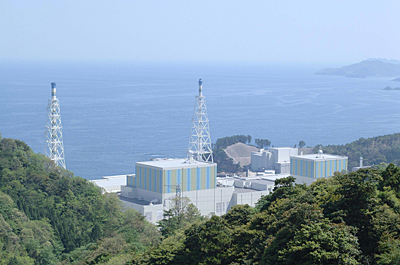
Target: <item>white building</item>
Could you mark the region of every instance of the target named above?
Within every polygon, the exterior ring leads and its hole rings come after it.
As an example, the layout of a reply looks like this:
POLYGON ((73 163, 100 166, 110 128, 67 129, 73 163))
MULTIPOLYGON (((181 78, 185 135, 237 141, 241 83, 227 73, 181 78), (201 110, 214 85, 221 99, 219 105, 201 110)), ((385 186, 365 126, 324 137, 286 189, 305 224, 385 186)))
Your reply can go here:
POLYGON ((347 173, 348 163, 348 157, 344 156, 325 154, 320 150, 318 154, 301 155, 291 156, 291 164, 290 175, 296 178, 296 183, 305 183, 308 185, 315 181, 316 179, 323 178, 331 177, 336 172, 347 173))
POLYGON ((136 163, 136 175, 126 175, 127 185, 122 187, 120 199, 126 207, 134 208, 143 214, 147 220, 154 223, 162 219, 164 210, 168 210, 172 206, 171 202, 176 195, 176 189, 180 188, 181 197, 188 197, 193 204, 199 209, 202 215, 208 215, 212 214, 221 215, 225 214, 232 206, 239 204, 248 204, 253 207, 262 196, 272 192, 274 185, 274 181, 260 178, 247 179, 231 178, 216 178, 217 166, 215 163, 195 161, 189 161, 185 159, 164 159, 164 160, 140 162, 136 163))
POLYGON ((260 151, 251 153, 251 170, 261 172, 259 171, 271 170, 275 170, 275 174, 288 174, 290 171, 290 156, 298 155, 298 148, 282 147, 278 148, 271 148, 268 150, 260 149, 260 151))
POLYGON ((101 188, 102 188, 104 192, 109 193, 116 193, 121 192, 122 187, 127 185, 127 175, 117 175, 115 176, 106 176, 100 179, 92 180, 91 181, 101 188))

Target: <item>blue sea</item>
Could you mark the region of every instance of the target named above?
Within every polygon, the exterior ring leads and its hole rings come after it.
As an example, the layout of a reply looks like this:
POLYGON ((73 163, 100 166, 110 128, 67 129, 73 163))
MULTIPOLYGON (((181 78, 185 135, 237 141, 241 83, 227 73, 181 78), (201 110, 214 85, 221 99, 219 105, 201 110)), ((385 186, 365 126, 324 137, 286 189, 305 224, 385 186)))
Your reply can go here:
POLYGON ((239 134, 250 135, 254 138, 267 138, 276 146, 293 146, 303 139, 308 146, 335 144, 345 144, 358 139, 399 132, 400 110, 400 91, 385 91, 381 89, 387 86, 397 87, 400 83, 391 81, 395 77, 373 77, 362 79, 314 75, 315 71, 330 65, 309 65, 246 63, 92 63, 55 62, 41 63, 1 62, 0 67, 0 130, 2 137, 15 138, 25 141, 36 152, 44 153, 45 141, 46 108, 51 94, 50 82, 57 82, 57 96, 60 100, 66 165, 75 175, 90 179, 97 179, 103 176, 134 173, 135 162, 157 157, 182 158, 186 156, 196 94, 198 93, 198 78, 203 79, 203 94, 206 98, 212 139, 239 134))

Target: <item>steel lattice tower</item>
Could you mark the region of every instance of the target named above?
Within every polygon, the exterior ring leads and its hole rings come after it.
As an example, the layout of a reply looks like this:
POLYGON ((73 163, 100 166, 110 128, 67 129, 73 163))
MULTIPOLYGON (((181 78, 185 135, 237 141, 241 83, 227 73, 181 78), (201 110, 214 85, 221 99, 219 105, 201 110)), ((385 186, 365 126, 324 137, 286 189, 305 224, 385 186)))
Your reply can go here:
POLYGON ((213 162, 212 146, 210 134, 209 123, 206 106, 206 102, 205 98, 202 94, 202 81, 203 80, 199 79, 199 94, 196 98, 194 109, 194 115, 192 120, 192 124, 191 135, 190 134, 188 153, 189 159, 193 159, 199 161, 213 162))
POLYGON ((64 150, 63 143, 62 130, 60 110, 59 101, 56 96, 56 83, 51 83, 52 92, 52 96, 47 107, 48 117, 46 128, 46 139, 47 147, 45 148, 45 152, 46 156, 50 158, 53 161, 59 166, 66 168, 64 156, 64 150))

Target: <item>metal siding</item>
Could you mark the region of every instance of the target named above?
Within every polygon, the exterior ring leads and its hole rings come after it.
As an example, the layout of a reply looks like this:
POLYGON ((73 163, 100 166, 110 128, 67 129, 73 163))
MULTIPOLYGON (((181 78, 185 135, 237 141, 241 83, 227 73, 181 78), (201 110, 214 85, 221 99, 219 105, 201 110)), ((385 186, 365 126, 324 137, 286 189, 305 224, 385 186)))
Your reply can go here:
POLYGON ((214 174, 212 179, 213 183, 213 188, 216 188, 216 184, 217 170, 217 166, 214 166, 214 174))
POLYGON ((190 191, 191 189, 191 171, 190 169, 186 169, 187 174, 186 175, 187 179, 186 183, 187 181, 187 191, 190 191))
POLYGON ((206 189, 206 168, 202 167, 200 171, 201 173, 201 177, 200 181, 201 185, 200 184, 200 189, 206 189))
POLYGON ((300 160, 300 176, 304 176, 303 173, 303 160, 300 160))
POLYGON ((182 169, 178 169, 177 173, 177 177, 178 177, 177 181, 181 186, 182 188, 180 189, 183 189, 182 184, 182 169))
POLYGON ((158 190, 158 185, 159 187, 158 182, 159 182, 158 177, 157 171, 158 170, 154 169, 154 191, 157 192, 161 192, 159 191, 158 190))
POLYGON ((153 169, 153 180, 154 178, 153 183, 153 188, 156 193, 157 191, 157 184, 156 173, 156 169, 153 169))
POLYGON ((171 182, 171 170, 167 170, 166 172, 167 178, 167 185, 166 183, 167 187, 167 193, 170 193, 171 191, 171 186, 170 188, 171 182))
POLYGON ((304 174, 306 177, 310 177, 310 174, 307 173, 310 171, 309 164, 310 161, 305 161, 306 165, 306 173, 304 174))
POLYGON ((142 188, 142 167, 140 167, 139 170, 139 188, 142 188))
POLYGON ((191 189, 192 191, 196 190, 196 185, 197 177, 196 179, 197 173, 197 172, 196 168, 189 169, 191 170, 191 189))
POLYGON ((161 170, 156 170, 158 171, 159 181, 159 192, 162 193, 163 193, 163 188, 162 190, 163 184, 163 171, 161 170))
POLYGON ((148 178, 147 169, 148 168, 144 167, 144 189, 148 190, 148 178))
POLYGON ((290 174, 294 174, 293 165, 293 160, 291 157, 290 162, 290 174))
POLYGON ((315 162, 314 161, 310 161, 311 167, 311 178, 315 178, 315 162))
POLYGON ((137 180, 139 176, 138 171, 138 166, 136 166, 135 171, 136 176, 135 174, 135 180, 134 187, 137 187, 137 180))
POLYGON ((319 164, 318 163, 320 162, 315 162, 315 169, 316 167, 315 171, 316 173, 314 178, 318 178, 319 174, 319 164))
POLYGON ((197 170, 196 174, 197 172, 196 176, 197 174, 196 179, 196 190, 200 190, 201 180, 201 172, 200 168, 197 168, 197 170))
POLYGON ((207 171, 207 181, 206 188, 209 189, 210 187, 210 169, 208 166, 207 171))
POLYGON ((171 184, 169 185, 176 185, 177 183, 177 170, 175 169, 176 170, 171 170, 171 184))
POLYGON ((150 168, 148 168, 148 173, 149 177, 148 188, 149 191, 152 191, 152 169, 150 168))

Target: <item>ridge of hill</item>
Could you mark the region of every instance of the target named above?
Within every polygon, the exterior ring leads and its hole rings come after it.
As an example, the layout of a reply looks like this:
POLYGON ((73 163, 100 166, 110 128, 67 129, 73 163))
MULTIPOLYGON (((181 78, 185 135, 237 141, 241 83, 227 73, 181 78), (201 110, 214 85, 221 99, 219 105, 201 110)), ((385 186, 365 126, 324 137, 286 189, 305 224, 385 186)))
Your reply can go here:
MULTIPOLYGON (((363 165, 376 165, 382 163, 391 163, 400 164, 400 133, 386 135, 368 138, 360 138, 360 139, 347 144, 341 145, 332 145, 322 146, 323 153, 328 153, 340 155, 344 155, 348 157, 348 161, 349 169, 359 166, 360 157, 363 157, 363 165)), ((320 145, 318 145, 314 148, 314 152, 317 152, 320 145)))
POLYGON ((349 65, 339 68, 327 68, 316 72, 315 74, 320 75, 336 75, 357 78, 364 78, 370 76, 389 76, 387 77, 396 76, 400 76, 400 64, 397 60, 377 59, 369 59, 353 64, 349 65))

